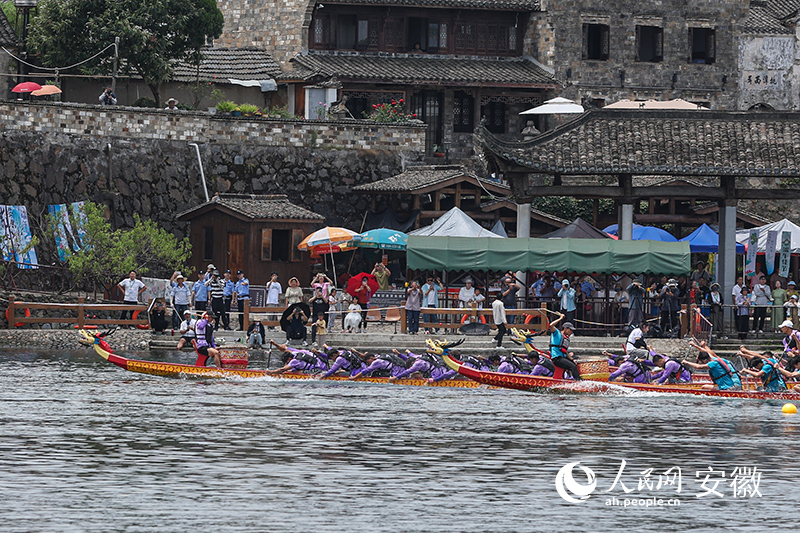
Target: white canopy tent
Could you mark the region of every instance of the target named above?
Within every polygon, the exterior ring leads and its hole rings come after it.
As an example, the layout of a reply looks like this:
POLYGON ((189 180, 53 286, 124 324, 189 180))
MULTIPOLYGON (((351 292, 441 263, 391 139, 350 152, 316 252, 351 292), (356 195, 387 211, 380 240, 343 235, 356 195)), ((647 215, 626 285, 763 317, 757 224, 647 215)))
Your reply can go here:
POLYGON ((580 114, 585 112, 585 110, 582 106, 571 100, 561 97, 557 97, 546 101, 543 104, 519 113, 521 115, 565 114, 580 114))
POLYGON ((431 225, 409 232, 409 235, 428 236, 476 237, 504 238, 494 233, 489 230, 482 227, 465 213, 457 207, 454 207, 439 218, 431 225))
MULTIPOLYGON (((783 231, 788 231, 792 233, 791 242, 791 254, 800 254, 800 227, 786 219, 785 219, 753 229, 757 229, 759 233, 758 248, 758 253, 764 253, 766 249, 767 236, 769 231, 778 231, 778 242, 780 242, 781 235, 783 231)), ((746 245, 749 238, 750 229, 736 231, 736 242, 746 245)))

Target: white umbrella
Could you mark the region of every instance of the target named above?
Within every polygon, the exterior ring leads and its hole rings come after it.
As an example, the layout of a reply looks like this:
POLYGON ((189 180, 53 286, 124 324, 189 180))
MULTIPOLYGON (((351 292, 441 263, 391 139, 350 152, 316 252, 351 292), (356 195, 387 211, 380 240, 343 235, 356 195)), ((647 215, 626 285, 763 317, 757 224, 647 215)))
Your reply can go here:
POLYGON ((520 113, 520 115, 567 114, 579 114, 585 112, 584 108, 580 105, 571 100, 562 97, 558 97, 547 101, 541 105, 527 110, 520 113))
POLYGON ((677 99, 665 101, 650 100, 644 101, 637 101, 625 99, 603 107, 605 109, 643 109, 647 110, 658 109, 689 110, 708 110, 708 108, 681 99, 677 99))

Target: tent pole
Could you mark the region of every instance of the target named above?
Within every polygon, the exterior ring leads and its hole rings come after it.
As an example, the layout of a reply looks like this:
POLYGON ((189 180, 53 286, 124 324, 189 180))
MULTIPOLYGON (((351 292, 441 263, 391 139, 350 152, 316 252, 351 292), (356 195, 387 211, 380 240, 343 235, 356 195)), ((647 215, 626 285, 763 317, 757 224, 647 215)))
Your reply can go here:
POLYGON ((333 271, 334 277, 334 284, 338 284, 338 280, 336 275, 336 271, 335 262, 333 251, 331 251, 331 258, 333 271))

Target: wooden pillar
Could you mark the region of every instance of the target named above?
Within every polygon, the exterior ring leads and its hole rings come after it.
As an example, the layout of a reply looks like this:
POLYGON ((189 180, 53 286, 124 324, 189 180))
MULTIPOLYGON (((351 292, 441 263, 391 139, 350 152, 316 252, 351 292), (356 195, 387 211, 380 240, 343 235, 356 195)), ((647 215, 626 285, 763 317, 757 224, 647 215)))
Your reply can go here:
POLYGON ((401 319, 400 323, 401 327, 401 333, 404 333, 403 334, 407 333, 407 312, 404 306, 401 306, 400 309, 401 315, 401 319))
POLYGON ((85 297, 78 297, 77 316, 77 321, 78 329, 83 329, 85 322, 85 310, 84 306, 85 302, 85 297))
POLYGON ((593 207, 592 216, 592 225, 596 227, 598 227, 599 210, 599 200, 600 199, 596 198, 592 200, 592 209, 593 207))
POLYGON ((250 320, 249 321, 250 307, 250 300, 249 298, 244 300, 244 304, 243 313, 244 316, 243 321, 243 327, 245 326, 249 326, 250 320))
POLYGON ((440 211, 440 202, 441 198, 440 191, 435 191, 434 196, 434 210, 436 211, 440 211))
POLYGON ((457 182, 455 189, 455 206, 461 209, 461 195, 462 193, 461 188, 461 184, 457 182))

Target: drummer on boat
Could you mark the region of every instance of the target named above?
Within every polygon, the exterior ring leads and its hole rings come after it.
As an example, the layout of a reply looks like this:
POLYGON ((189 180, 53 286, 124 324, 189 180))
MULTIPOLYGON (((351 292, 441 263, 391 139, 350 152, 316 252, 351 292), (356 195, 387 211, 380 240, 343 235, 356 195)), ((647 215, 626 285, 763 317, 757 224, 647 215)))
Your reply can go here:
POLYGON ((635 327, 628 336, 625 346, 626 355, 635 357, 642 361, 650 358, 650 350, 644 339, 651 326, 647 322, 643 322, 640 326, 635 327))
POLYGON ((568 351, 570 339, 574 331, 574 325, 570 322, 565 322, 559 331, 558 324, 564 319, 565 315, 559 313, 559 317, 555 321, 551 322, 548 330, 550 334, 550 352, 552 363, 570 373, 575 380, 581 380, 579 370, 573 358, 574 354, 568 351))
POLYGON ((197 348, 197 352, 202 356, 209 357, 213 357, 216 368, 223 368, 220 357, 220 353, 214 342, 214 316, 208 312, 205 312, 195 325, 195 340, 197 348))
POLYGON ((763 390, 767 392, 778 392, 785 391, 787 387, 782 375, 780 364, 773 356, 772 352, 767 351, 762 354, 750 350, 741 345, 737 355, 739 355, 748 359, 750 368, 744 368, 741 372, 762 380, 763 390))
POLYGON ((690 346, 700 351, 696 363, 689 361, 683 361, 683 364, 688 366, 697 370, 705 369, 714 383, 703 385, 702 388, 708 390, 718 390, 737 391, 742 389, 741 377, 732 362, 727 359, 717 356, 703 341, 698 344, 692 341, 690 346))

